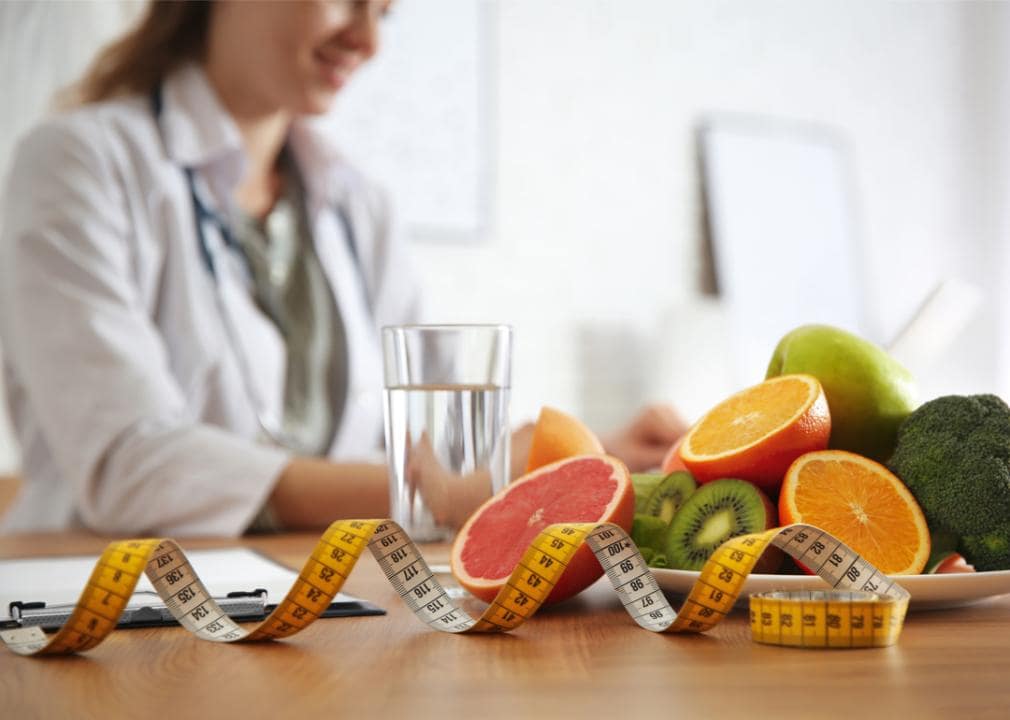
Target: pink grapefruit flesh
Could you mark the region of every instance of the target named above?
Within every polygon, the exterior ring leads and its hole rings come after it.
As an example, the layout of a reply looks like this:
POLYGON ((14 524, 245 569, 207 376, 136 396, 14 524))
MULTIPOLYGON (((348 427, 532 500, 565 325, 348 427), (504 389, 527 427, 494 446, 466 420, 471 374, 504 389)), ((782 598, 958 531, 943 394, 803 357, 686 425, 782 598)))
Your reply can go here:
MULTIPOLYGON (((452 549, 451 564, 453 573, 459 583, 471 593, 490 603, 506 582, 527 548, 541 530, 552 523, 573 522, 612 522, 630 531, 634 508, 634 493, 627 468, 617 459, 602 454, 565 459, 537 469, 512 483, 475 511, 458 534, 452 549)), ((569 598, 587 587, 603 574, 602 568, 587 546, 583 546, 575 554, 545 602, 552 603, 569 598)))

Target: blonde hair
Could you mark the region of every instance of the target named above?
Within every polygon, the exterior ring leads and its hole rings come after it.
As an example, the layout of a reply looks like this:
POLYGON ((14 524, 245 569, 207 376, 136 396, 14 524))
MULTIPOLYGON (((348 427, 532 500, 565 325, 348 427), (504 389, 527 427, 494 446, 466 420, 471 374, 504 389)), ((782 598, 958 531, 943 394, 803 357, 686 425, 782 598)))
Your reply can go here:
POLYGON ((211 0, 185 0, 177 1, 153 0, 134 28, 101 50, 81 79, 62 93, 58 104, 65 106, 96 102, 128 94, 150 94, 168 74, 186 61, 203 59, 211 8, 211 0))

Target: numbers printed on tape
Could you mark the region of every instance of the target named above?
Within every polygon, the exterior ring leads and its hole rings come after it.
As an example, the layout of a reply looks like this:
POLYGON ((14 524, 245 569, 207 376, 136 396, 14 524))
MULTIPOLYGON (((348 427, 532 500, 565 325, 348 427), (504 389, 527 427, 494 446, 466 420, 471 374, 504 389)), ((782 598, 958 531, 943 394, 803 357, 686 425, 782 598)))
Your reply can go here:
POLYGON ((391 520, 342 520, 333 523, 322 536, 290 591, 265 620, 250 629, 238 625, 221 610, 192 568, 181 548, 171 539, 131 540, 111 543, 102 554, 68 622, 51 637, 35 626, 0 631, 0 639, 14 652, 23 655, 65 654, 87 650, 99 644, 114 628, 143 572, 180 624, 201 639, 222 642, 247 642, 288 637, 305 628, 324 613, 367 546, 399 596, 420 620, 434 629, 450 633, 510 631, 529 619, 544 602, 576 551, 585 542, 595 554, 629 614, 641 627, 654 632, 705 632, 730 613, 752 568, 769 544, 782 549, 826 580, 835 590, 753 595, 750 602, 750 622, 755 642, 804 647, 886 646, 897 641, 909 601, 909 593, 831 535, 812 526, 799 524, 731 539, 718 548, 705 565, 679 613, 673 610, 638 550, 625 531, 610 523, 570 523, 547 526, 531 543, 498 596, 477 620, 457 607, 431 571, 413 541, 391 520))

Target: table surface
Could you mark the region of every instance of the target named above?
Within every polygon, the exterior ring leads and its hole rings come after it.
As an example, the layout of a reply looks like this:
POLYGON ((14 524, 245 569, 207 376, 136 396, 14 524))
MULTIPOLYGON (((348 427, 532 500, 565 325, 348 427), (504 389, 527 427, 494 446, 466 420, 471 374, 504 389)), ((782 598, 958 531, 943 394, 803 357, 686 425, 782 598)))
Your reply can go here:
MULTIPOLYGON (((580 714, 698 717, 786 717, 792 715, 827 717, 1010 717, 1010 595, 955 610, 910 613, 898 645, 889 648, 848 650, 803 650, 760 645, 750 640, 746 614, 739 611, 704 636, 658 635, 642 630, 630 619, 605 579, 571 601, 544 610, 510 635, 457 636, 436 632, 421 624, 402 603, 366 552, 343 589, 388 609, 386 616, 320 620, 290 640, 263 644, 223 646, 198 640, 180 628, 116 630, 100 646, 81 656, 25 659, 0 649, 0 706, 5 717, 173 717, 211 716, 249 718, 380 711, 383 717, 569 717, 580 714)), ((0 557, 57 554, 100 553, 107 540, 93 536, 60 534, 0 537, 0 557)), ((250 545, 293 567, 301 566, 318 536, 293 534, 228 541, 186 540, 184 548, 250 545)), ((446 562, 447 546, 425 546, 422 551, 431 564, 446 562)))

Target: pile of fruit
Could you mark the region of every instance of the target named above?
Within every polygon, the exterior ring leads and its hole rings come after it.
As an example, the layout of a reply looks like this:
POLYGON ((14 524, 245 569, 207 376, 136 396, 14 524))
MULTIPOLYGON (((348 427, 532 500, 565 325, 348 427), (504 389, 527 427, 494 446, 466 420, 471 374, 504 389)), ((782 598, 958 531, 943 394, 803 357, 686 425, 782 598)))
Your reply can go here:
MULTIPOLYGON (((940 397, 917 408, 910 373, 878 346, 840 329, 811 324, 790 332, 776 346, 764 381, 728 397, 703 416, 668 453, 660 473, 630 475, 622 463, 603 454, 603 447, 592 431, 572 416, 544 407, 534 430, 526 475, 477 509, 457 535, 451 558, 453 573, 464 587, 490 602, 537 533, 552 522, 613 522, 628 530, 651 566, 699 571, 711 553, 730 537, 797 522, 815 525, 834 535, 887 575, 942 571, 1010 569, 1010 408, 995 395, 940 397)), ((603 572, 587 548, 581 548, 548 598, 551 603, 572 596, 596 580, 603 572)), ((783 567, 785 554, 773 549, 761 558, 756 572, 802 571, 807 568, 783 567)))
MULTIPOLYGON (((915 408, 910 374, 877 346, 840 329, 824 326, 804 326, 786 335, 776 348, 764 382, 733 395, 706 414, 668 454, 661 474, 635 475, 636 509, 632 534, 654 567, 699 570, 710 553, 729 537, 796 522, 813 524, 833 534, 889 575, 963 569, 1010 570, 1010 408, 996 396, 945 396, 915 408)), ((762 559, 764 572, 777 570, 781 555, 762 559)))

